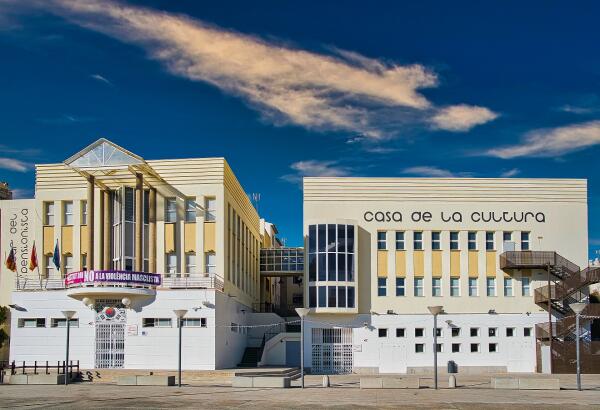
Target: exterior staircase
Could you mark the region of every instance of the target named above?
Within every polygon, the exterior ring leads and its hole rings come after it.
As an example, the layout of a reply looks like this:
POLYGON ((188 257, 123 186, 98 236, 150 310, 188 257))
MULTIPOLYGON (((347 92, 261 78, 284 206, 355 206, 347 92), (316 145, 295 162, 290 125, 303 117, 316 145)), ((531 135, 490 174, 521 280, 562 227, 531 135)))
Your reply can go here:
POLYGON ((262 348, 258 347, 246 347, 242 360, 238 365, 238 367, 245 368, 252 368, 257 367, 258 362, 259 362, 262 355, 262 348))

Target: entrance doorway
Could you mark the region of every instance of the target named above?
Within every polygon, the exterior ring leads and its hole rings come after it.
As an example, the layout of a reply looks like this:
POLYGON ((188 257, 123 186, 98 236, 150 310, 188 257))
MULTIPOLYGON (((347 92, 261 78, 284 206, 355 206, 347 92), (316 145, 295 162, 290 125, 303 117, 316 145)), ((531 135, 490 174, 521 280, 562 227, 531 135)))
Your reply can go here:
POLYGON ((342 374, 351 373, 353 369, 353 360, 352 329, 346 328, 335 328, 331 329, 321 328, 314 328, 312 331, 312 361, 311 372, 315 374, 342 374))
POLYGON ((96 330, 95 335, 95 368, 124 368, 124 354, 126 318, 126 310, 119 300, 105 299, 103 300, 97 300, 95 304, 96 316, 95 326, 96 330))

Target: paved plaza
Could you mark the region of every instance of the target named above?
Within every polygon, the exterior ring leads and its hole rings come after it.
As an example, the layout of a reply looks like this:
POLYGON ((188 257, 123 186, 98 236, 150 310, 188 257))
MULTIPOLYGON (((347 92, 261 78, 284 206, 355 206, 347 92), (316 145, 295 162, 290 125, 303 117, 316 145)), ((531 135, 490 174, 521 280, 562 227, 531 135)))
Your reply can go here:
MULTIPOLYGON (((459 376, 459 389, 446 389, 447 383, 441 383, 442 389, 436 391, 429 387, 420 389, 376 390, 359 390, 357 376, 335 376, 331 378, 331 388, 321 388, 322 379, 318 376, 307 376, 305 390, 296 387, 289 389, 238 389, 230 387, 230 382, 224 379, 211 384, 208 380, 181 387, 119 386, 106 383, 80 383, 67 386, 24 386, 0 385, 0 408, 64 408, 68 409, 83 408, 203 408, 207 409, 228 408, 290 409, 297 408, 419 408, 478 409, 528 409, 532 408, 555 409, 600 408, 600 376, 583 376, 585 390, 581 392, 574 390, 575 380, 572 375, 560 376, 562 391, 536 391, 494 390, 489 388, 489 377, 479 376, 459 376)), ((432 380, 428 379, 424 385, 429 386, 432 380)))

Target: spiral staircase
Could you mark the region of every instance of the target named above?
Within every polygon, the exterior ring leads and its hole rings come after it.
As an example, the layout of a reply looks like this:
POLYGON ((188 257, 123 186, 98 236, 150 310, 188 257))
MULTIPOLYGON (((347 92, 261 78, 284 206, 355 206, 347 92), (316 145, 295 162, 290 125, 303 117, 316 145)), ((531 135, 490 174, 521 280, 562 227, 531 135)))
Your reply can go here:
MULTIPOLYGON (((536 336, 539 346, 543 344, 549 344, 551 352, 551 372, 556 373, 574 373, 576 365, 575 355, 576 325, 575 315, 570 308, 571 304, 577 302, 590 302, 580 315, 581 355, 581 368, 583 373, 597 373, 600 368, 600 341, 596 341, 592 336, 592 327, 589 322, 600 318, 600 303, 593 303, 599 301, 589 296, 589 286, 600 282, 600 266, 582 268, 555 252, 537 251, 509 251, 500 255, 500 268, 509 273, 513 271, 527 269, 547 271, 549 283, 534 290, 534 302, 551 314, 556 319, 551 322, 540 323, 536 325, 536 336)), ((538 360, 538 370, 541 368, 538 360)))

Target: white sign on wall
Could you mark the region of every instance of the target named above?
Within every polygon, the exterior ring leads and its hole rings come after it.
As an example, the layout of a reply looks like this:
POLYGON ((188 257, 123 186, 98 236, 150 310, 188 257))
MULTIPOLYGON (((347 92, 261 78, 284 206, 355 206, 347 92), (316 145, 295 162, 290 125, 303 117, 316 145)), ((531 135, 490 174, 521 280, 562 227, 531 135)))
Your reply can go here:
POLYGON ((138 326, 136 325, 128 325, 127 328, 127 334, 130 336, 137 336, 138 334, 138 326))

